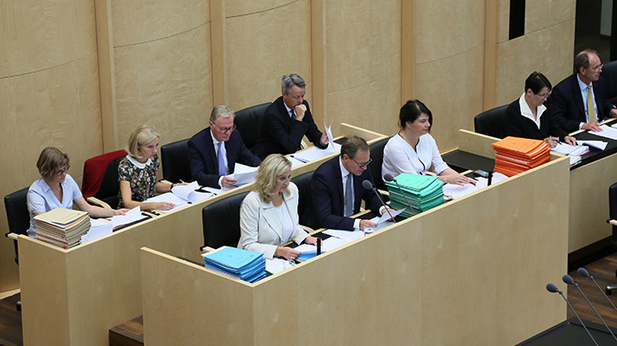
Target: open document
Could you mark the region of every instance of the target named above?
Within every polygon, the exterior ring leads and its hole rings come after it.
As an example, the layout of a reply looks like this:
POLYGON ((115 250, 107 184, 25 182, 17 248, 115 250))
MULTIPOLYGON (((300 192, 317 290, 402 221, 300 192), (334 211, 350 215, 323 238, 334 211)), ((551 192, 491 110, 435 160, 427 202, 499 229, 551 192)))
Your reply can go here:
MULTIPOLYGON (((446 195, 450 195, 454 197, 461 197, 479 190, 488 186, 488 179, 481 177, 476 178, 476 185, 470 184, 461 185, 451 184, 445 184, 443 187, 443 193, 446 195)), ((491 183, 494 184, 509 178, 505 175, 499 172, 493 174, 491 183)))
POLYGON ((236 163, 234 169, 234 173, 229 175, 229 176, 236 180, 235 186, 241 186, 255 181, 255 177, 258 167, 253 167, 245 165, 240 163, 236 163))
POLYGON ((187 185, 178 185, 172 188, 172 192, 165 193, 148 199, 144 202, 167 202, 172 203, 176 206, 167 211, 159 210, 156 211, 165 212, 175 210, 188 204, 192 204, 212 196, 212 192, 206 192, 201 189, 196 181, 194 181, 187 185))
POLYGON ((600 125, 600 129, 603 130, 598 132, 592 132, 590 131, 588 132, 594 135, 611 139, 616 140, 617 140, 617 129, 606 125, 600 125))

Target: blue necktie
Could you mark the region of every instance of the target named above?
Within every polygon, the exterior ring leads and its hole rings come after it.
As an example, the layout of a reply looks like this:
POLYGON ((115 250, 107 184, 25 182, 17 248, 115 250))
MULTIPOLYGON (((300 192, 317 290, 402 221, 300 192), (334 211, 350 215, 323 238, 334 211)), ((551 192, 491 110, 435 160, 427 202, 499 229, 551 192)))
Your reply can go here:
POLYGON ((351 216, 353 213, 353 207, 352 186, 352 175, 350 172, 347 177, 346 185, 345 198, 345 211, 344 216, 347 217, 351 216))
POLYGON ((226 173, 224 159, 222 151, 222 142, 217 143, 217 151, 218 171, 220 176, 224 176, 226 173))

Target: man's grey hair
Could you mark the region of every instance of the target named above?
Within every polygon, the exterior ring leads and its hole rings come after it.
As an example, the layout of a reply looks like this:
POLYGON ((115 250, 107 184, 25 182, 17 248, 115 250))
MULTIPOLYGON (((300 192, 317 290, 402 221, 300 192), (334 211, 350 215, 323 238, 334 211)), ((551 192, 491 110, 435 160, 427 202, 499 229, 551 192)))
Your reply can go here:
POLYGON ((283 76, 281 83, 281 87, 282 91, 286 94, 290 94, 291 93, 291 89, 294 85, 300 88, 305 88, 306 84, 303 78, 299 75, 295 73, 294 73, 283 76))
POLYGON ((585 69, 589 68, 590 64, 589 58, 589 54, 593 54, 597 56, 599 56, 599 54, 595 51, 590 49, 586 49, 577 54, 574 60, 574 65, 575 73, 579 73, 581 67, 585 69))
POLYGON ((219 105, 215 107, 214 107, 211 113, 210 121, 216 124, 216 120, 220 117, 226 118, 231 117, 235 116, 234 115, 233 111, 231 111, 231 109, 225 105, 219 105))

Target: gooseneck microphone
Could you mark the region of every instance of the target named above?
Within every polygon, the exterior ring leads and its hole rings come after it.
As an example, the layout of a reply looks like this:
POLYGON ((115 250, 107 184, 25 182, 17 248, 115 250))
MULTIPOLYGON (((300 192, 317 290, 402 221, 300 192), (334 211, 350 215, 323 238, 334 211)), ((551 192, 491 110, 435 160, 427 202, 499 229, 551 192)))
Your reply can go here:
POLYGON ((384 177, 385 180, 390 182, 391 181, 395 182, 396 186, 398 187, 399 191, 405 200, 411 211, 412 215, 416 215, 416 214, 411 204, 406 197, 406 196, 403 192, 401 187, 394 177, 391 174, 387 173, 389 174, 385 174, 384 177))
POLYGON ((584 298, 587 302, 592 308, 595 313, 600 319, 614 339, 617 340, 617 338, 613 333, 611 329, 608 326, 592 304, 580 288, 578 284, 574 281, 572 277, 568 275, 564 275, 562 278, 563 282, 569 285, 574 285, 584 298))
POLYGON ((603 290, 602 290, 593 277, 594 276, 589 275, 589 272, 584 268, 582 267, 578 269, 577 272, 581 277, 587 277, 594 282, 595 286, 599 289, 615 310, 617 311, 617 309, 615 306, 603 290))
POLYGON ((396 222, 389 210, 389 208, 385 203, 381 197, 380 193, 377 190, 369 180, 363 180, 362 185, 365 189, 372 190, 377 196, 382 205, 390 216, 392 221, 396 224, 396 222))
POLYGON ((596 346, 598 346, 598 344, 582 321, 577 313, 567 299, 563 294, 563 292, 558 289, 554 284, 550 283, 546 285, 547 290, 552 293, 559 293, 566 302, 571 310, 575 315, 585 330, 596 346))

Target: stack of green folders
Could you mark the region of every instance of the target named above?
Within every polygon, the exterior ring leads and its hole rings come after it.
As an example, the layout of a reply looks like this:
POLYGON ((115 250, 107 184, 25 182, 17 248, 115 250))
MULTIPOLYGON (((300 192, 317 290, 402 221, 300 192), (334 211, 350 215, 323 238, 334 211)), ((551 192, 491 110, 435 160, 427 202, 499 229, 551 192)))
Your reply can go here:
POLYGON ((410 217, 421 212, 428 210, 444 203, 443 190, 444 183, 435 176, 429 176, 406 173, 402 173, 395 178, 402 190, 404 197, 395 182, 386 182, 389 193, 391 207, 398 209, 406 209, 400 215, 403 217, 410 217))

